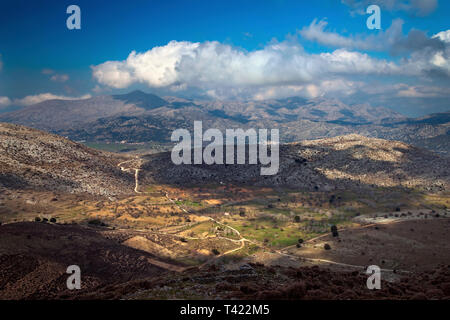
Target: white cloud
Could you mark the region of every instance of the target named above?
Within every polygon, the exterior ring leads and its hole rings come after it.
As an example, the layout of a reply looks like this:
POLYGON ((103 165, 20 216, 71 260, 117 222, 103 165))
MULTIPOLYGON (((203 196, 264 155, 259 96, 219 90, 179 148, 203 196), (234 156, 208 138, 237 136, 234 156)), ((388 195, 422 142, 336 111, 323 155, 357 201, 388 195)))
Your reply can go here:
POLYGON ((50 77, 50 78, 52 81, 59 82, 66 82, 69 78, 69 76, 65 74, 55 74, 50 77))
POLYGON ((55 70, 47 68, 45 68, 41 70, 41 73, 45 75, 50 76, 50 80, 54 81, 55 82, 66 82, 68 79, 69 81, 69 76, 66 74, 60 74, 55 72, 55 70))
POLYGON ((271 43, 262 49, 249 52, 217 42, 196 43, 172 41, 165 46, 157 47, 143 53, 131 52, 127 59, 122 61, 108 61, 102 64, 92 67, 94 77, 100 84, 114 88, 125 88, 135 83, 144 83, 151 87, 197 87, 210 92, 236 92, 236 89, 252 89, 274 86, 296 86, 309 84, 338 75, 369 75, 410 74, 410 72, 395 63, 380 59, 375 59, 364 53, 349 51, 345 49, 339 49, 329 53, 307 54, 296 41, 286 41, 278 43, 271 43))
POLYGON ((54 70, 46 68, 42 69, 41 73, 47 75, 53 74, 54 72, 54 70))
POLYGON ((385 31, 381 31, 373 35, 356 35, 344 36, 338 33, 325 30, 328 23, 324 20, 319 21, 319 23, 316 18, 310 25, 303 28, 298 33, 305 39, 319 43, 326 46, 339 48, 354 49, 365 51, 383 51, 391 53, 393 55, 409 55, 414 52, 421 51, 434 51, 443 50, 446 46, 445 42, 450 39, 450 34, 445 31, 439 33, 430 38, 423 31, 412 29, 408 34, 403 35, 402 29, 404 21, 400 19, 393 20, 391 26, 385 31))
POLYGON ((12 104, 20 106, 27 106, 42 102, 48 100, 58 99, 59 100, 68 100, 87 99, 91 97, 89 94, 78 97, 72 97, 59 95, 55 95, 51 93, 43 93, 35 95, 30 95, 20 99, 14 99, 12 103, 12 104))
MULTIPOLYGON (((374 39, 374 37, 371 39, 367 39, 360 37, 345 37, 335 32, 324 31, 328 23, 326 20, 321 20, 317 23, 317 19, 314 19, 309 26, 305 27, 298 32, 302 37, 311 41, 314 41, 326 46, 337 47, 351 49, 374 50, 382 50, 385 46, 385 41, 377 41, 381 39, 374 39)), ((377 38, 381 38, 378 35, 377 38)))
POLYGON ((400 84, 395 86, 398 90, 396 95, 400 97, 417 98, 426 98, 443 97, 448 96, 449 92, 448 90, 440 87, 428 86, 419 85, 415 86, 412 86, 404 84, 400 84))
POLYGON ((437 38, 446 43, 450 43, 450 28, 449 30, 443 31, 440 32, 432 36, 432 38, 437 38))
POLYGON ((0 96, 0 108, 9 106, 10 104, 11 106, 11 102, 10 98, 4 96, 0 96))

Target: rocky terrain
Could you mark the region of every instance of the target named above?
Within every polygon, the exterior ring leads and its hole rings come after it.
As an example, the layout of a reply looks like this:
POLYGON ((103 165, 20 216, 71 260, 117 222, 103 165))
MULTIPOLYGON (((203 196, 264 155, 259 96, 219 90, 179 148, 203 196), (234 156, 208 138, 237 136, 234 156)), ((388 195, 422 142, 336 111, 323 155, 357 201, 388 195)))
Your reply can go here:
POLYGON ((170 159, 170 153, 155 154, 146 157, 147 162, 144 166, 143 179, 149 182, 156 181, 161 183, 188 184, 199 184, 208 182, 225 183, 250 184, 256 186, 284 186, 298 188, 311 191, 327 191, 339 189, 352 190, 376 188, 380 187, 385 188, 419 189, 433 191, 442 191, 449 190, 450 185, 450 162, 448 158, 438 156, 425 150, 400 142, 365 137, 358 135, 348 135, 332 138, 300 142, 280 146, 280 166, 278 174, 271 176, 260 176, 260 165, 173 165, 170 159))
POLYGON ((280 145, 280 170, 276 176, 260 176, 260 165, 173 165, 169 153, 150 154, 144 157, 129 157, 94 150, 61 137, 21 126, 1 123, 0 131, 0 299, 449 299, 448 218, 449 159, 401 142, 350 135, 280 145), (370 263, 383 266, 382 291, 367 291, 365 269, 370 263), (70 291, 65 287, 67 265, 80 265, 82 272, 82 291, 70 291), (339 227, 339 237, 329 235, 330 224, 339 227))
POLYGON ((0 123, 0 187, 19 190, 28 189, 57 191, 71 193, 85 193, 108 196, 133 192, 134 182, 134 176, 121 171, 117 164, 126 159, 116 155, 91 149, 61 137, 25 127, 11 124, 0 123))
POLYGON ((27 222, 4 225, 0 226, 0 299, 46 299, 70 297, 72 292, 66 288, 67 275, 66 270, 69 265, 77 265, 82 269, 83 287, 83 292, 88 292, 127 281, 163 274, 164 270, 146 261, 155 257, 146 252, 133 249, 119 243, 117 239, 105 237, 99 229, 82 227, 75 225, 63 225, 38 222, 27 222))
POLYGON ((178 128, 192 129, 194 120, 202 120, 204 129, 213 128, 223 130, 227 128, 279 128, 281 141, 288 142, 331 137, 349 134, 360 134, 365 136, 401 141, 426 148, 445 155, 450 153, 449 112, 431 115, 415 119, 410 119, 389 109, 381 107, 372 107, 366 104, 348 105, 336 99, 315 98, 310 100, 298 97, 274 100, 254 101, 212 101, 166 97, 162 98, 139 91, 135 91, 125 95, 100 96, 82 100, 65 101, 61 100, 50 100, 12 112, 1 114, 0 121, 20 124, 66 136, 75 141, 117 142, 121 141, 136 142, 168 142, 172 131, 178 128))
POLYGON ((436 299, 450 300, 450 265, 440 264, 433 271, 392 274, 389 278, 383 272, 381 290, 368 290, 366 286, 367 276, 362 269, 340 270, 323 266, 303 266, 293 267, 283 266, 281 262, 272 266, 256 263, 248 263, 234 269, 226 269, 219 265, 212 265, 203 269, 191 268, 182 272, 173 272, 162 269, 152 263, 154 256, 142 250, 137 250, 126 245, 129 235, 113 233, 100 228, 37 222, 6 224, 0 227, 0 299, 265 299, 316 300, 339 299, 411 299, 415 300, 436 299), (82 271, 82 289, 71 291, 66 288, 65 283, 68 276, 65 271, 68 266, 73 264, 79 265, 82 271))

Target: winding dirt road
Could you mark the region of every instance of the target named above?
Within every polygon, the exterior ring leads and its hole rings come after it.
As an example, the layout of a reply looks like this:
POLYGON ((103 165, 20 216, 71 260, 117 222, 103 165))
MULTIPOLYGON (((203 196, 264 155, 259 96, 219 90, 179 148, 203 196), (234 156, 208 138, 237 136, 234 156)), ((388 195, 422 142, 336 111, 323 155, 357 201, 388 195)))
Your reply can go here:
MULTIPOLYGON (((122 166, 123 164, 135 161, 135 159, 131 159, 133 160, 128 160, 120 163, 117 165, 121 170, 122 171, 126 172, 135 171, 135 185, 134 192, 139 194, 143 193, 138 190, 139 186, 139 171, 142 169, 138 168, 126 168, 122 166)), ((142 164, 142 161, 139 157, 139 168, 142 164)))
MULTIPOLYGON (((326 263, 341 266, 361 269, 365 270, 366 266, 355 265, 336 262, 324 259, 320 259, 308 258, 288 253, 284 251, 296 246, 294 245, 288 246, 279 250, 267 247, 261 244, 246 238, 236 229, 232 227, 222 223, 211 217, 207 217, 213 222, 231 230, 240 238, 238 239, 233 239, 225 237, 210 236, 213 237, 220 238, 224 240, 240 243, 239 247, 230 250, 216 256, 196 267, 200 269, 218 258, 240 250, 245 247, 245 242, 251 243, 268 251, 299 260, 307 261, 315 263, 326 263)), ((139 175, 140 167, 142 164, 142 159, 137 157, 134 159, 125 161, 118 164, 121 170, 125 172, 135 171, 135 193, 142 194, 138 189, 139 187, 139 175), (135 161, 139 161, 139 168, 127 168, 123 167, 123 164, 135 161)), ((149 262, 168 270, 178 272, 183 272, 194 267, 184 267, 173 265, 153 259, 149 262)), ((190 214, 190 212, 178 204, 174 200, 170 198, 168 192, 164 190, 165 197, 175 206, 186 214, 190 214)), ((309 243, 329 235, 328 233, 324 234, 308 240, 304 243, 309 243)), ((374 223, 372 224, 366 225, 356 228, 357 229, 366 228, 377 225, 379 223, 374 223)), ((381 269, 381 271, 388 272, 392 272, 395 270, 385 269, 381 269)), ((203 238, 186 237, 184 238, 197 239, 205 239, 203 238)), ((397 270, 399 272, 407 272, 409 271, 397 270)), ((340 232, 347 230, 343 228, 340 232)), ((161 233, 167 235, 172 235, 167 233, 161 233)))

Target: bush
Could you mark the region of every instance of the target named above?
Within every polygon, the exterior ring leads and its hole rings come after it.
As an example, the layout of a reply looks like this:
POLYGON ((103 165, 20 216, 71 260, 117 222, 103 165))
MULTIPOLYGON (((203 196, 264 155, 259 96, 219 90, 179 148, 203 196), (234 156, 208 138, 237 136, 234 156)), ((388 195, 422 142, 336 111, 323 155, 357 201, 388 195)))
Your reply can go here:
POLYGON ((333 236, 333 237, 337 237, 339 236, 337 227, 336 225, 332 225, 331 228, 331 232, 333 236))
POLYGON ((103 223, 103 222, 97 219, 91 219, 93 220, 89 220, 88 223, 88 224, 97 226, 101 226, 103 223))
POLYGON ((324 249, 327 250, 331 250, 331 246, 327 243, 324 245, 324 249))
POLYGON ((212 249, 212 253, 215 255, 219 255, 220 253, 217 249, 213 248, 215 249, 212 249))
POLYGON ((304 240, 300 238, 299 240, 298 238, 298 243, 301 244, 305 241, 304 240))
POLYGON ((51 223, 56 223, 56 218, 53 218, 53 216, 50 220, 51 223))
POLYGON ((41 220, 41 218, 39 217, 35 217, 35 222, 40 222, 41 220))
POLYGON ((301 220, 300 215, 299 217, 298 215, 294 217, 294 221, 297 223, 299 223, 301 220))
POLYGON ((42 221, 44 222, 48 222, 48 219, 47 218, 43 218, 42 221))

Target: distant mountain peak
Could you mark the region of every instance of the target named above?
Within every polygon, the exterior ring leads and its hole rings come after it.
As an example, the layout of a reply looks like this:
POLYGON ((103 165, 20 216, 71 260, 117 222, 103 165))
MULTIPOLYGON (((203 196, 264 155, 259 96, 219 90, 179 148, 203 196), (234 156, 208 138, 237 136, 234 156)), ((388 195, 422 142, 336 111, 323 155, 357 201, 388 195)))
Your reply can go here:
POLYGON ((114 95, 112 97, 117 100, 120 100, 128 104, 134 104, 138 107, 144 108, 144 109, 148 110, 160 107, 168 104, 167 101, 154 94, 146 93, 140 90, 135 90, 126 94, 114 95))

